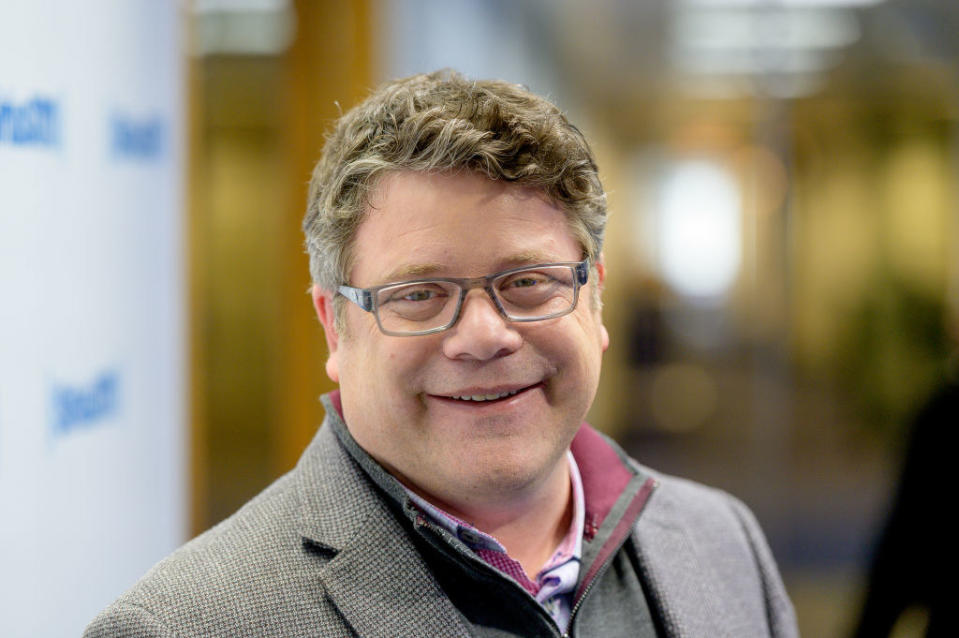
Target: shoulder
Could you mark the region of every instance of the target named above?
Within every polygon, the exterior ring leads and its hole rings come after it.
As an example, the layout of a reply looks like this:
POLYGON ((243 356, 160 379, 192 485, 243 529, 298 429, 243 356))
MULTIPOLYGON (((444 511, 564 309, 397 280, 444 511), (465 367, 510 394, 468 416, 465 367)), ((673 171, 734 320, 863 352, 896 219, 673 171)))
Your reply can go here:
POLYGON ((656 489, 650 503, 657 524, 681 526, 693 533, 701 532, 711 534, 724 529, 731 533, 740 530, 744 533, 752 534, 761 532, 755 518, 749 508, 740 500, 726 491, 687 479, 658 472, 633 461, 633 465, 642 473, 653 478, 656 482, 656 489))
POLYGON ((86 637, 115 636, 185 636, 340 635, 347 633, 334 609, 323 604, 316 578, 317 567, 326 563, 332 555, 321 546, 309 543, 301 534, 303 510, 302 486, 306 469, 301 465, 279 479, 226 520, 191 541, 157 564, 132 588, 99 615, 87 628, 86 637))
POLYGON ((639 552, 650 569, 650 577, 658 581, 665 592, 677 586, 688 594, 690 586, 699 590, 704 604, 709 604, 715 613, 763 624, 773 636, 796 636, 794 613, 770 548, 755 516, 743 502, 724 491, 685 479, 663 474, 636 464, 638 470, 656 479, 657 486, 635 526, 633 536, 639 552))

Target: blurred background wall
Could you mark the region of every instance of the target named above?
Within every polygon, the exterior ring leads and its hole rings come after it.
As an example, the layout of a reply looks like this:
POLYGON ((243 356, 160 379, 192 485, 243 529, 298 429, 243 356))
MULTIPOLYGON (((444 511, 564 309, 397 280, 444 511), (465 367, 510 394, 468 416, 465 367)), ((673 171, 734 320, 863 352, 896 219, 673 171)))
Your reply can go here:
POLYGON ((186 22, 176 4, 139 0, 53 0, 44 3, 0 2, 0 636, 76 636, 98 610, 183 539, 188 528, 187 370, 187 286, 184 235, 185 132, 184 99, 186 22))
MULTIPOLYGON (((325 345, 306 293, 310 281, 299 228, 309 176, 333 120, 384 79, 443 67, 518 82, 553 98, 592 140, 610 200, 605 318, 612 339, 591 420, 647 465, 726 488, 751 505, 770 538, 807 637, 850 636, 866 589, 867 566, 890 506, 913 414, 952 373, 959 315, 959 127, 959 6, 949 0, 519 0, 198 0, 180 5, 184 28, 186 185, 184 250, 188 267, 191 527, 194 534, 221 520, 293 464, 323 418, 317 395, 332 388, 324 373, 325 345)), ((921 636, 928 616, 921 610, 907 612, 893 631, 898 636, 921 636)))

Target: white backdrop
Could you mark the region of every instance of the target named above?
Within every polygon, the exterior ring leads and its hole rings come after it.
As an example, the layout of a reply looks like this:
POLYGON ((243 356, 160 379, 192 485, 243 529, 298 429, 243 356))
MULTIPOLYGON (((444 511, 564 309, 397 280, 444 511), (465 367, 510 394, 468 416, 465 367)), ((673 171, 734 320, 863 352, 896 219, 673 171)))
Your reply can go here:
POLYGON ((183 31, 179 3, 150 0, 23 1, 0 2, 0 637, 72 636, 158 559, 184 540, 186 529, 186 382, 182 191, 183 31))

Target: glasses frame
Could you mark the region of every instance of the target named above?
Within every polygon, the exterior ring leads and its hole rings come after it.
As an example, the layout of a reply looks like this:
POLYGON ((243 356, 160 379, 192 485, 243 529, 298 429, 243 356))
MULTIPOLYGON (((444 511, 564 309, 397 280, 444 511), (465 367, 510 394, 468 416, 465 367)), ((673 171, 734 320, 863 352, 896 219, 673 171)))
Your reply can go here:
POLYGON ((388 283, 368 288, 358 288, 344 284, 339 286, 337 291, 362 309, 373 314, 381 332, 390 336, 418 336, 442 332, 454 326, 459 319, 465 298, 468 292, 476 288, 483 288, 497 311, 505 320, 519 323, 540 321, 565 316, 577 308, 579 289, 588 282, 591 261, 587 258, 578 262, 554 262, 529 265, 508 269, 484 276, 468 278, 434 277, 388 283), (449 322, 444 325, 420 331, 408 332, 398 332, 385 329, 381 323, 376 302, 376 293, 383 289, 399 285, 406 285, 430 282, 448 282, 459 286, 460 293, 455 310, 449 322), (492 286, 493 281, 504 276, 532 269, 559 266, 570 267, 573 271, 573 298, 570 307, 563 312, 534 317, 511 317, 503 307, 492 286))

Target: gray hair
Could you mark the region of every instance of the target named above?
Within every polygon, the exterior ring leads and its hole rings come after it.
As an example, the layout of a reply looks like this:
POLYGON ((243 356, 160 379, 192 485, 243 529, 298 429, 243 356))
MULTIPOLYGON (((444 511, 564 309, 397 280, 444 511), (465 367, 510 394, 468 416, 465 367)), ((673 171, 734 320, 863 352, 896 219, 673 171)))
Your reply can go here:
POLYGON ((606 198, 590 148, 581 132, 550 102, 518 85, 493 80, 473 81, 449 69, 388 82, 338 119, 314 170, 310 184, 307 210, 303 224, 313 283, 330 292, 348 280, 353 258, 352 241, 368 207, 370 194, 381 177, 390 171, 448 172, 470 169, 491 178, 539 188, 565 212, 571 232, 583 247, 583 255, 595 262, 601 251, 607 216, 606 198))

